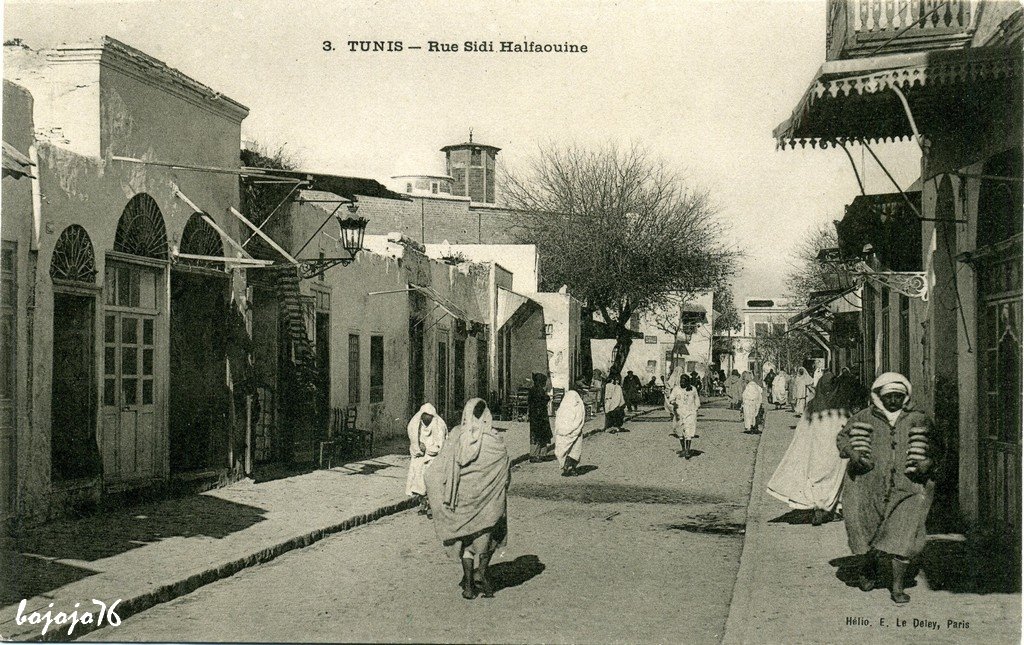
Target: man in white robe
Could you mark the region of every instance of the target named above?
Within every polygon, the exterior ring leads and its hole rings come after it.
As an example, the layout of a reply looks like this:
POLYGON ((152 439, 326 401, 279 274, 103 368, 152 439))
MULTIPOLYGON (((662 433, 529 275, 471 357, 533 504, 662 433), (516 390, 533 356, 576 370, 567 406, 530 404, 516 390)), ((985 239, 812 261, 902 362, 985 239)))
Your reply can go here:
POLYGON ((424 472, 427 466, 440 451, 447 435, 448 429, 444 421, 437 414, 433 404, 425 403, 412 418, 407 426, 407 431, 410 443, 410 462, 406 485, 406 495, 420 498, 422 503, 421 514, 431 514, 426 499, 426 488, 424 480, 424 472))

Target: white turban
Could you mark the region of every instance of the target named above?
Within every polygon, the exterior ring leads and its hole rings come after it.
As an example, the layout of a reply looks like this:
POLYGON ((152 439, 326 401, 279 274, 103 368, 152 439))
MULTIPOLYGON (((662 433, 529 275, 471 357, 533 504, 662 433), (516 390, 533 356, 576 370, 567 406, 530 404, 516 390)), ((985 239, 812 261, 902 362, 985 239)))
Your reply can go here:
POLYGON ((900 373, 892 372, 886 372, 877 377, 871 388, 871 395, 872 401, 878 410, 889 420, 890 424, 894 424, 902 411, 910 408, 910 402, 912 387, 908 379, 900 373), (888 411, 882 403, 880 397, 893 392, 905 394, 906 398, 901 409, 894 412, 888 411))
POLYGON ((894 372, 886 372, 879 376, 874 382, 871 389, 878 392, 879 396, 894 392, 899 392, 904 394, 909 398, 912 393, 912 386, 908 379, 901 374, 894 372))

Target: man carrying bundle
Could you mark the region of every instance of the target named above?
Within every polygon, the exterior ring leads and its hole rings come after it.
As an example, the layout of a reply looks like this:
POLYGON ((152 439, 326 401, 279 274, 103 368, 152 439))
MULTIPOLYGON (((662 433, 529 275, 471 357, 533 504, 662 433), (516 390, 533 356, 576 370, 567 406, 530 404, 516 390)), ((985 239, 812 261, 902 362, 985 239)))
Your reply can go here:
POLYGON ((901 374, 889 372, 878 377, 871 388, 872 405, 852 416, 837 438, 840 455, 849 459, 843 490, 843 510, 850 548, 855 554, 864 555, 865 561, 858 587, 867 592, 878 586, 879 563, 891 562, 891 600, 900 605, 911 600, 904 590, 906 571, 912 558, 920 553, 926 542, 925 522, 933 499, 937 466, 941 457, 941 445, 930 418, 922 412, 910 407, 912 389, 909 381, 901 374))

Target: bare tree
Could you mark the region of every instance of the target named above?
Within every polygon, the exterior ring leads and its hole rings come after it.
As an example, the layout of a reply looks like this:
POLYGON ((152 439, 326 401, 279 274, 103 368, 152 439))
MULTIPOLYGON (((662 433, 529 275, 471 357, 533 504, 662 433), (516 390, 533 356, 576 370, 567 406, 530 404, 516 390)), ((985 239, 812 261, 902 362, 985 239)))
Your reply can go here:
POLYGON ((838 247, 838 234, 833 222, 821 223, 805 231, 793 252, 793 261, 789 272, 786 277, 786 285, 789 296, 798 302, 804 303, 811 292, 838 288, 842 286, 843 275, 836 268, 818 261, 818 256, 821 250, 838 247))
POLYGON ((508 171, 503 178, 505 203, 520 214, 512 229, 519 241, 536 244, 544 267, 545 287, 569 286, 591 312, 597 312, 617 337, 610 374, 619 375, 633 342, 627 326, 630 317, 659 304, 673 293, 690 294, 720 288, 734 272, 739 253, 724 241, 725 229, 706 193, 689 187, 678 174, 637 146, 623 150, 612 146, 591 150, 576 146, 541 148, 522 172, 508 171))
POLYGON ((736 308, 732 291, 730 285, 725 285, 715 291, 713 298, 714 315, 713 324, 713 332, 716 334, 732 331, 739 331, 742 327, 742 321, 736 308))

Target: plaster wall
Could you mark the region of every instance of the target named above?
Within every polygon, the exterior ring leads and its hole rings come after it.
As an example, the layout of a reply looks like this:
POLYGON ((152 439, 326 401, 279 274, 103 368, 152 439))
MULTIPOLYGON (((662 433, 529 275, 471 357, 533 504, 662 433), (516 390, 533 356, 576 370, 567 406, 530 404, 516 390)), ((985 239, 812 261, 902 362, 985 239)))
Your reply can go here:
MULTIPOLYGON (((51 485, 50 440, 53 328, 53 285, 48 276, 55 244, 64 228, 73 224, 84 226, 91 240, 97 271, 94 295, 94 361, 96 425, 99 443, 104 441, 100 412, 103 359, 103 292, 107 253, 112 250, 118 221, 130 198, 147 192, 159 206, 170 246, 176 246, 193 210, 172 192, 176 185, 234 237, 239 237, 239 225, 226 209, 239 206, 236 176, 207 173, 112 161, 102 155, 113 152, 199 165, 237 161, 241 114, 226 116, 198 109, 176 91, 162 90, 160 78, 147 83, 100 65, 99 59, 67 62, 46 61, 40 54, 19 49, 4 71, 37 89, 33 111, 43 141, 38 144, 38 173, 41 204, 31 372, 35 376, 25 399, 33 403, 31 433, 18 444, 22 516, 30 521, 64 513, 63 505, 78 492, 58 490, 51 485)), ((165 371, 169 360, 169 265, 163 264, 157 297, 162 314, 157 318, 155 363, 162 372, 154 395, 159 409, 166 410, 169 382, 165 371)), ((159 480, 168 477, 167 412, 156 419, 156 475, 159 480)), ((230 277, 231 302, 240 316, 245 306, 244 274, 236 270, 230 277)), ((243 456, 233 451, 236 461, 243 456)))
MULTIPOLYGON (((13 398, 10 419, 14 424, 0 435, 0 519, 0 525, 16 516, 26 492, 21 484, 21 473, 31 469, 32 455, 18 448, 31 444, 34 420, 30 394, 30 375, 32 340, 30 309, 34 296, 31 287, 36 255, 32 250, 33 236, 32 179, 4 177, 2 181, 0 207, 0 230, 5 246, 13 244, 15 284, 14 300, 3 304, 14 307, 14 338, 13 357, 3 357, 13 363, 13 398)), ((3 90, 3 138, 23 154, 28 155, 33 144, 33 101, 29 91, 5 80, 3 90)))

